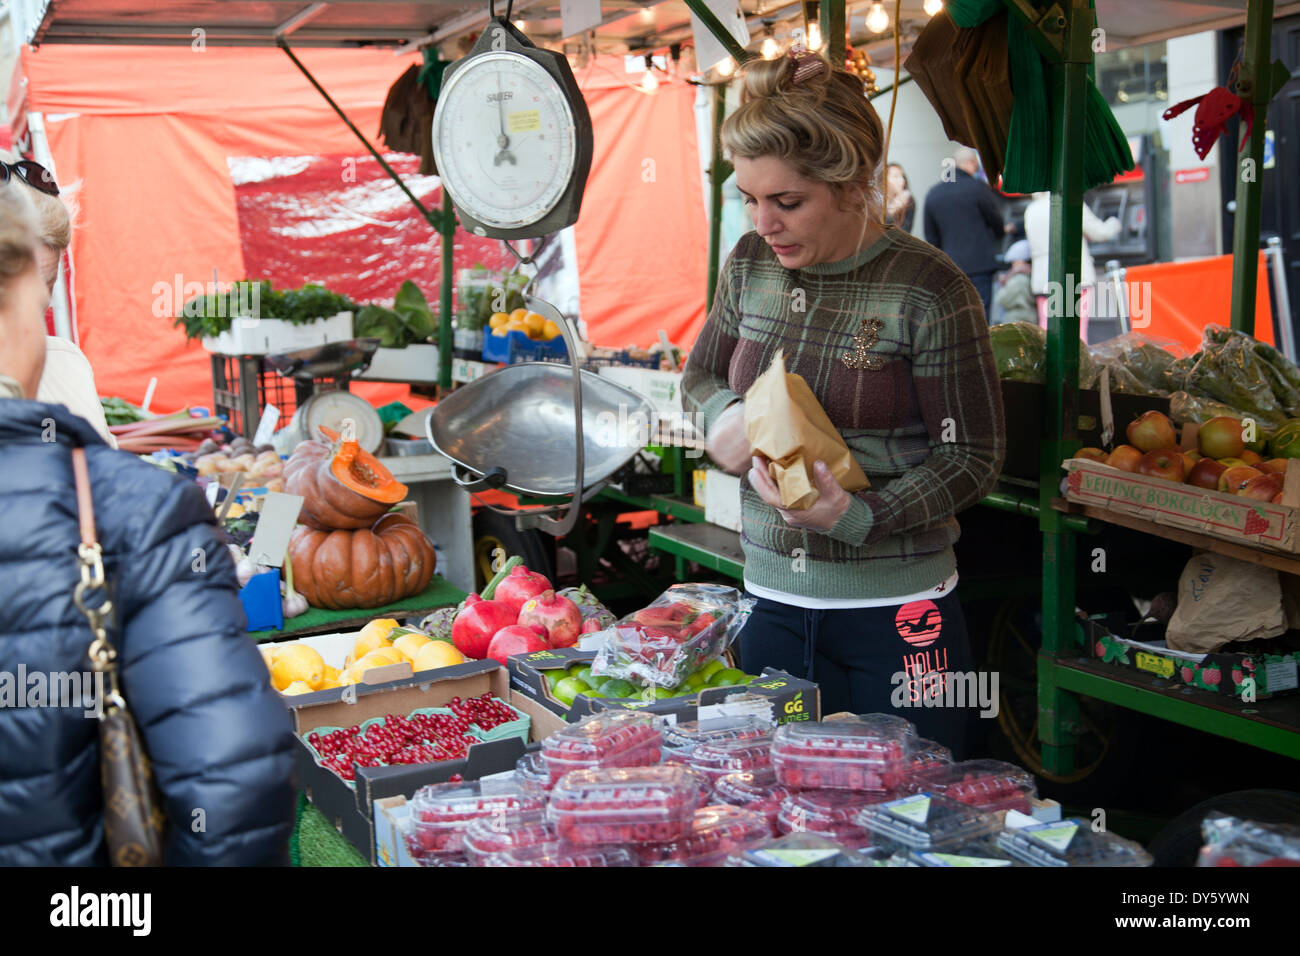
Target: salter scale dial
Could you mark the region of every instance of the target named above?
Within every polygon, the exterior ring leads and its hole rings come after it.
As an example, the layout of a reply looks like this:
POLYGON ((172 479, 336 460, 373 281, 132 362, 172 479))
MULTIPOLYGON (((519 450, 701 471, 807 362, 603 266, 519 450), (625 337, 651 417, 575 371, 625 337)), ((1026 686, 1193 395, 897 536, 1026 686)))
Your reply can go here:
POLYGON ((470 53, 446 70, 433 121, 433 146, 438 172, 464 227, 478 236, 506 239, 536 238, 561 230, 577 221, 593 150, 591 117, 565 56, 536 47, 506 19, 492 17, 470 53))

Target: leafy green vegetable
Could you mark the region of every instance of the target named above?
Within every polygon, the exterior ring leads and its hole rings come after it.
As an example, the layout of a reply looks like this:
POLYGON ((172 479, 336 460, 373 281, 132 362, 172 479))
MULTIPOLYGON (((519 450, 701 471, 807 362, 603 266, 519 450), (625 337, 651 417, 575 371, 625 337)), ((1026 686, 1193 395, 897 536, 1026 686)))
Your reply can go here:
POLYGON ((411 341, 422 341, 435 335, 435 322, 433 313, 423 293, 410 279, 402 284, 395 298, 394 309, 401 317, 411 341))
POLYGON ((405 325, 401 316, 393 310, 372 304, 363 307, 355 314, 353 326, 355 336, 377 338, 381 339, 381 346, 387 348, 399 348, 406 344, 404 339, 405 325))
POLYGON ((173 326, 185 328, 187 338, 215 337, 228 330, 234 317, 243 316, 283 320, 298 324, 305 324, 343 312, 355 311, 356 306, 344 296, 333 293, 319 284, 307 284, 298 290, 275 291, 269 281, 242 280, 233 284, 227 292, 200 295, 185 303, 173 326))
POLYGON ((116 425, 127 424, 144 420, 145 416, 139 409, 119 397, 107 397, 100 400, 107 424, 111 426, 116 425))

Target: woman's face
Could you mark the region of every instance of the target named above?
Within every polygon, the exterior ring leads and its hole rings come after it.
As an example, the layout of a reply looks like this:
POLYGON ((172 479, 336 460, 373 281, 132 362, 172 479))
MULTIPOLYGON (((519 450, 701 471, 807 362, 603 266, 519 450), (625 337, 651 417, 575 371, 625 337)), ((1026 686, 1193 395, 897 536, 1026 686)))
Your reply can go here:
POLYGON ((35 398, 43 370, 46 349, 44 316, 49 302, 49 292, 37 268, 34 264, 23 273, 5 284, 0 302, 0 373, 16 378, 27 399, 35 398))
MULTIPOLYGON (((840 196, 829 185, 804 178, 789 163, 774 157, 735 158, 736 181, 757 232, 773 250, 784 267, 793 269, 846 259, 858 251, 863 227, 863 215, 841 207, 840 196)), ((868 229, 867 238, 874 238, 875 233, 868 229)))
POLYGON ((887 178, 888 190, 891 195, 898 193, 907 188, 906 179, 900 167, 890 165, 887 171, 887 178))

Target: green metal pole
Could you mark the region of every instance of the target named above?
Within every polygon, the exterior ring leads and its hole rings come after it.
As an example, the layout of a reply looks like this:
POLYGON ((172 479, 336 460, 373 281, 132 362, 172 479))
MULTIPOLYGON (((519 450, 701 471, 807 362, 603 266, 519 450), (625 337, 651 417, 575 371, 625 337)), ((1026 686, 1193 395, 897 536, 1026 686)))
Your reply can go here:
POLYGON ((746 51, 729 31, 705 4, 703 0, 684 0, 685 4, 689 9, 721 44, 725 47, 738 66, 753 58, 753 54, 746 51))
POLYGON ((710 186, 710 223, 706 302, 706 312, 711 311, 719 270, 722 209, 722 186, 732 171, 732 164, 723 158, 720 132, 726 111, 726 85, 712 86, 714 101, 712 133, 712 159, 709 170, 710 186))
POLYGON ((843 68, 846 57, 846 0, 823 0, 819 10, 820 28, 824 45, 823 52, 831 64, 843 68))
MULTIPOLYGON (((1256 304, 1259 251, 1259 234, 1262 200, 1263 155, 1267 110, 1271 92, 1271 36, 1274 0, 1252 0, 1248 5, 1244 55, 1237 79, 1239 95, 1253 104, 1255 115, 1253 127, 1244 154, 1236 159, 1236 206, 1234 223, 1231 328, 1253 334, 1256 304)), ((1236 144, 1225 140, 1220 149, 1234 149, 1236 144)))
POLYGON ((442 210, 438 227, 441 238, 440 245, 440 261, 441 271, 439 305, 440 310, 439 331, 439 364, 438 383, 440 389, 449 389, 452 385, 451 373, 453 336, 452 327, 452 293, 454 278, 454 237, 456 226, 455 212, 445 186, 442 190, 442 210))

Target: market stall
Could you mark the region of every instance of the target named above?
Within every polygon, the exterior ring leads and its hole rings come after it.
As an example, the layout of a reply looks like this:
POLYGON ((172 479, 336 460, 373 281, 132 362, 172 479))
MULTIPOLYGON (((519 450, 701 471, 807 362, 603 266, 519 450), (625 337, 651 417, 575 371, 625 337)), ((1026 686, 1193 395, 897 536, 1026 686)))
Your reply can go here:
MULTIPOLYGON (((584 440, 612 408, 630 407, 653 419, 649 385, 628 389, 593 360, 572 321, 528 288, 518 309, 494 309, 460 389, 443 392, 409 439, 427 438, 430 454, 382 455, 343 390, 313 387, 342 373, 334 366, 299 376, 302 430, 281 448, 247 432, 262 401, 243 406, 242 435, 204 449, 190 432, 216 424, 203 416, 173 427, 193 449, 158 463, 202 475, 224 522, 257 515, 238 554, 250 617, 267 612, 278 625, 254 629, 273 685, 293 714, 300 801, 292 854, 300 865, 463 866, 528 865, 1151 866, 1152 852, 1041 795, 1034 771, 1001 760, 958 760, 899 715, 823 714, 817 683, 774 668, 747 675, 728 652, 754 604, 739 588, 701 579, 742 576, 733 488, 709 476, 694 501, 685 450, 700 447, 699 435, 679 434, 658 475, 672 483, 644 494, 610 480, 649 444, 622 431, 613 442, 584 440), (514 558, 492 562, 493 577, 474 595, 469 495, 506 492, 513 526, 568 540, 598 502, 670 517, 648 534, 650 544, 675 557, 678 583, 615 614, 582 571, 570 589, 514 558), (308 398, 341 405, 308 426, 308 398), (243 481, 266 481, 261 494, 239 497, 243 481)), ((1154 433, 1125 435, 1144 456, 1171 449, 1220 465, 1214 484, 1239 458, 1250 471, 1214 500, 1240 517, 1238 532, 1160 522, 1113 505, 1130 494, 1084 503, 1085 475, 1155 487, 1171 478, 1079 456, 1078 416, 1090 376, 1073 308, 1051 316, 1046 337, 1002 350, 1026 360, 1020 370, 1044 396, 1032 494, 1001 488, 987 506, 1037 517, 1043 536, 1040 771, 1070 773, 1078 693, 1100 697, 1298 757, 1294 698, 1238 707, 1191 697, 1114 670, 1127 653, 1099 621, 1075 622, 1075 535, 1111 521, 1285 572, 1298 574, 1295 508, 1300 507, 1300 466, 1287 464, 1300 416, 1300 370, 1251 339, 1259 196, 1241 187, 1233 306, 1226 330, 1209 332, 1195 362, 1138 342, 1103 367, 1107 383, 1128 375, 1141 385, 1126 395, 1167 401, 1147 413, 1154 433), (1253 469, 1243 455, 1256 441, 1269 453, 1277 470, 1253 469), (1234 383, 1256 404, 1219 413, 1234 383), (1269 435, 1256 435, 1242 420, 1273 414, 1269 435), (1268 496, 1231 496, 1258 478, 1268 496), (1082 663, 1076 644, 1100 649, 1082 663), (1257 363, 1235 383, 1230 370, 1257 363)), ((331 25, 321 16, 292 23, 309 46, 351 36, 399 43, 488 27, 447 76, 438 109, 475 119, 475 96, 499 84, 499 59, 509 56, 539 108, 510 133, 551 127, 570 137, 567 165, 553 156, 512 157, 552 193, 550 205, 526 202, 456 171, 466 137, 434 120, 431 133, 443 179, 442 213, 422 209, 449 240, 457 218, 481 237, 536 240, 576 221, 593 149, 587 104, 564 55, 542 50, 506 19, 453 19, 331 25), (491 46, 491 27, 508 35, 504 47, 491 46)), ((1087 72, 1097 14, 1086 0, 1044 11, 1021 0, 1007 3, 1013 35, 1041 61, 1050 125, 1053 208, 1052 280, 1062 286, 1078 268, 1080 206, 1089 152, 1068 147, 1087 138, 1087 72)), ((1219 817, 1206 820, 1202 866, 1300 860, 1295 829, 1219 817)), ((1272 84, 1253 86, 1273 4, 1251 4, 1249 54, 1237 81, 1264 114, 1272 84)), ((259 359, 224 384, 258 389, 265 355, 311 363, 305 349, 266 345, 264 353, 239 346, 227 357, 259 359)), ((452 362, 449 259, 443 259, 438 383, 446 389, 452 362)), ((44 42, 83 39, 89 23, 55 7, 38 30, 44 42)), ((213 42, 254 43, 291 32, 273 22, 214 28, 213 42)), ((376 350, 350 314, 338 336, 293 346, 358 348, 367 367, 376 350)), ((704 3, 685 4, 739 63, 750 55, 704 3)), ((824 1, 815 21, 841 57, 845 4, 824 1)), ((718 268, 717 191, 726 173, 715 142, 710 279, 718 268)), ((1108 383, 1099 390, 1100 432, 1121 424, 1108 383)), ((958 27, 975 29, 990 11, 953 2, 958 27)), ((668 341, 650 372, 677 373, 668 341)), ((921 676, 911 701, 936 693, 921 676)), ((1211 683, 1212 661, 1198 668, 1201 690, 1211 683)), ((92 35, 113 35, 114 17, 105 17, 92 35)), ((497 159, 511 146, 502 117, 497 159)), ((1261 132, 1244 155, 1258 157, 1261 132)))

